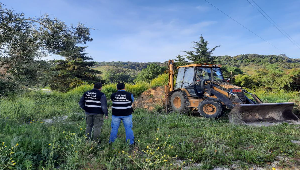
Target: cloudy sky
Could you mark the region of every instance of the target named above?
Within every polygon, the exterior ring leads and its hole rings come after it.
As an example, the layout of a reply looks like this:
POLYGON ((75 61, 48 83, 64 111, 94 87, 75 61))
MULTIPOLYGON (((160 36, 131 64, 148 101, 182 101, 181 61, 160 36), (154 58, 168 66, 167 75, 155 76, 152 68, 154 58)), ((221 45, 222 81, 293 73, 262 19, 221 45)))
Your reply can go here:
POLYGON ((147 62, 163 62, 169 59, 173 59, 178 55, 185 55, 184 51, 193 50, 193 42, 198 41, 201 34, 209 43, 208 47, 211 48, 220 45, 213 53, 213 55, 226 55, 233 56, 241 54, 251 54, 274 55, 285 54, 289 57, 294 58, 300 58, 300 0, 0 0, 4 4, 6 8, 12 9, 16 12, 23 12, 28 17, 38 17, 45 14, 49 14, 53 18, 57 18, 64 22, 68 25, 82 23, 88 28, 92 28, 91 33, 93 41, 88 43, 86 51, 95 61, 124 61, 147 62))

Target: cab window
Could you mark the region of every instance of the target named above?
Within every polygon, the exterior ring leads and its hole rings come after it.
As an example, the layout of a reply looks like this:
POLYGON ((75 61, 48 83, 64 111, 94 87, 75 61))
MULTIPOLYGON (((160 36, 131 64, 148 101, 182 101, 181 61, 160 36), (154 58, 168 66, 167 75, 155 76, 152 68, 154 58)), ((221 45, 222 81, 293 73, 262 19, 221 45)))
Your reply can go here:
POLYGON ((224 80, 223 77, 222 73, 220 68, 212 68, 212 71, 214 80, 224 80))
POLYGON ((179 68, 178 71, 177 79, 176 82, 175 89, 181 88, 183 83, 184 73, 185 72, 185 68, 179 68))
POLYGON ((183 86, 182 86, 183 88, 193 84, 194 72, 194 68, 192 67, 188 67, 186 68, 185 69, 185 73, 183 81, 183 86))
POLYGON ((211 80, 211 69, 209 68, 197 67, 196 76, 196 81, 207 80, 211 80))

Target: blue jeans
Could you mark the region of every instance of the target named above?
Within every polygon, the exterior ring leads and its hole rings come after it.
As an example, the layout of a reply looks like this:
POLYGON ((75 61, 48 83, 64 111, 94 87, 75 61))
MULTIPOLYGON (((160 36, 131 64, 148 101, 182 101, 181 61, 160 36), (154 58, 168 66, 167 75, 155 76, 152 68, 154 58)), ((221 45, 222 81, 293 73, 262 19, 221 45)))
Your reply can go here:
POLYGON ((130 144, 134 144, 134 134, 132 128, 133 125, 132 120, 132 115, 124 116, 116 116, 112 115, 111 130, 110 139, 109 143, 110 143, 114 142, 117 137, 118 130, 121 120, 122 120, 125 129, 126 137, 126 141, 128 141, 129 139, 130 144))

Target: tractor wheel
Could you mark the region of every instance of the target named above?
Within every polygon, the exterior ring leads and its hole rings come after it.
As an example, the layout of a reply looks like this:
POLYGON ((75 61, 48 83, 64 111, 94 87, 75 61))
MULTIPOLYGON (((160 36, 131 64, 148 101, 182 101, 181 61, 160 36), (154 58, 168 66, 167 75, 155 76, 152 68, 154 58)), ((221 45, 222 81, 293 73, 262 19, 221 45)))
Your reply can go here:
POLYGON ((177 92, 172 93, 170 101, 171 108, 173 112, 184 113, 186 113, 188 110, 188 106, 187 101, 188 101, 184 93, 180 91, 175 91, 177 92))
POLYGON ((216 118, 220 116, 222 112, 222 106, 220 102, 212 101, 214 100, 205 100, 201 102, 198 107, 198 112, 203 116, 207 118, 216 118))

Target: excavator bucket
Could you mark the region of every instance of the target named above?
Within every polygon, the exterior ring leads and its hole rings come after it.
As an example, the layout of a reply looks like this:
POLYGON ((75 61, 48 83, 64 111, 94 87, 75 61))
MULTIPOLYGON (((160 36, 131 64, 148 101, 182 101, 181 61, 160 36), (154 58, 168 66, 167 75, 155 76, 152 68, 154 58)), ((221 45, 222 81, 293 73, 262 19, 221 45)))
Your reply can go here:
POLYGON ((233 123, 240 123, 245 122, 243 123, 262 121, 275 122, 279 122, 283 121, 292 120, 298 121, 300 119, 292 112, 294 104, 295 103, 288 102, 284 102, 286 103, 273 103, 251 104, 240 104, 235 106, 229 114, 229 121, 233 123))

